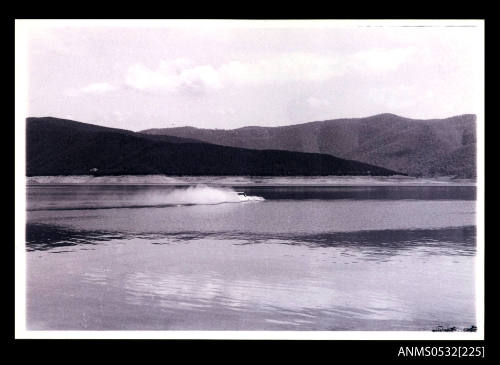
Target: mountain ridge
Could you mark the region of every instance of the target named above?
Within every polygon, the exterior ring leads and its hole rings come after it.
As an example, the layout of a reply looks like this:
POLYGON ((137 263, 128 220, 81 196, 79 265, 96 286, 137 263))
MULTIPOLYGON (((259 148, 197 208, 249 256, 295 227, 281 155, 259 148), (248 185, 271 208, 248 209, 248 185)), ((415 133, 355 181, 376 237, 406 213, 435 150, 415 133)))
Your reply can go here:
POLYGON ((201 129, 193 127, 159 128, 144 130, 139 132, 151 135, 167 135, 194 139, 205 142, 227 146, 256 149, 267 149, 271 147, 280 150, 328 154, 337 157, 359 161, 406 173, 413 176, 453 176, 470 178, 476 176, 476 134, 475 130, 476 118, 475 114, 464 114, 446 118, 420 119, 405 118, 391 113, 384 113, 362 118, 343 118, 272 127, 248 126, 230 130, 212 129, 201 129), (466 163, 456 156, 462 156, 466 163))
POLYGON ((380 113, 371 116, 363 117, 341 118, 320 120, 307 122, 302 122, 298 123, 274 126, 247 125, 242 127, 225 129, 226 128, 201 128, 188 125, 177 127, 154 128, 150 128, 143 130, 138 130, 137 133, 143 133, 147 131, 167 129, 184 129, 207 130, 230 131, 249 129, 267 129, 265 128, 273 129, 285 127, 292 127, 303 126, 318 123, 337 121, 342 121, 346 122, 354 120, 382 117, 391 118, 391 117, 403 119, 410 121, 420 122, 419 121, 429 122, 445 120, 463 117, 475 117, 475 114, 470 113, 460 114, 444 118, 435 118, 421 119, 404 117, 391 113, 380 113))
POLYGON ((102 175, 140 175, 155 174, 178 175, 266 175, 270 176, 315 175, 378 175, 383 176, 400 174, 396 171, 324 154, 276 150, 259 150, 222 146, 198 141, 193 139, 173 136, 155 136, 121 129, 104 127, 70 120, 50 117, 26 118, 26 145, 27 149, 26 176, 76 175, 94 173, 102 175))

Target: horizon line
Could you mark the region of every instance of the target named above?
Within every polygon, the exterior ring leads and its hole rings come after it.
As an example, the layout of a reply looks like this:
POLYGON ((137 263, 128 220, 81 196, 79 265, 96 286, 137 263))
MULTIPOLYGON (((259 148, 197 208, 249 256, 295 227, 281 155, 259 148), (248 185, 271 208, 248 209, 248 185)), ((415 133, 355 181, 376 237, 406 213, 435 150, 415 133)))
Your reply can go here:
POLYGON ((50 116, 29 116, 25 118, 26 120, 34 118, 39 119, 48 118, 64 120, 93 125, 105 128, 126 130, 138 133, 145 131, 165 129, 192 128, 202 130, 224 130, 228 131, 233 130, 237 130, 247 128, 276 128, 292 126, 296 126, 315 123, 323 122, 344 120, 367 119, 383 115, 396 117, 409 120, 422 121, 443 120, 458 117, 470 115, 477 117, 477 114, 473 113, 464 113, 442 118, 425 118, 420 119, 407 117, 392 113, 388 112, 384 113, 379 113, 363 117, 346 117, 330 119, 316 120, 304 122, 271 126, 247 125, 241 127, 224 129, 226 128, 202 128, 188 125, 169 127, 157 127, 138 130, 127 129, 119 127, 111 127, 99 124, 67 118, 50 116))

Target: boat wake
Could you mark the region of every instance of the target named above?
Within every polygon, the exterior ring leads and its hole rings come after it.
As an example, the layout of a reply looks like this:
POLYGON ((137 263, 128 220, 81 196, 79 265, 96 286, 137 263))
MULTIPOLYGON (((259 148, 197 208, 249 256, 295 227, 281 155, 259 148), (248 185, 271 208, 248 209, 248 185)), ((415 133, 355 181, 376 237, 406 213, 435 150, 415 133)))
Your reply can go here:
POLYGON ((167 202, 171 204, 187 205, 210 204, 232 203, 248 201, 260 201, 265 199, 258 196, 249 196, 236 192, 230 188, 214 187, 203 185, 198 185, 185 188, 180 188, 176 189, 162 197, 157 197, 163 203, 167 202))
POLYGON ((56 210, 83 210, 106 209, 131 208, 157 208, 183 206, 204 205, 215 205, 227 203, 236 203, 256 201, 261 201, 266 200, 262 197, 258 196, 248 196, 243 193, 234 191, 231 188, 215 187, 200 185, 183 188, 175 188, 168 192, 153 192, 122 196, 118 199, 107 200, 106 198, 91 201, 87 200, 66 202, 58 202, 54 205, 52 201, 50 204, 40 204, 36 206, 28 207, 27 211, 56 210))

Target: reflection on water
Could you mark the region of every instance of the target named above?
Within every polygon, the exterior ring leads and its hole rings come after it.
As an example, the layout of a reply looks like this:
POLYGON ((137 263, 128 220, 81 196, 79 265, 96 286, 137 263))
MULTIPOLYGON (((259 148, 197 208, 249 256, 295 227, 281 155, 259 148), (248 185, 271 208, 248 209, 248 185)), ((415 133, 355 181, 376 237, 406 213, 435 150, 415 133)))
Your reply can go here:
MULTIPOLYGON (((60 210, 109 209, 122 207, 135 208, 162 207, 196 204, 216 204, 239 201, 237 195, 233 189, 226 187, 194 186, 196 187, 113 185, 95 186, 89 185, 75 186, 29 186, 27 191, 28 195, 28 211, 51 210, 60 210)), ((250 196, 273 200, 303 200, 307 199, 328 200, 340 200, 344 199, 355 200, 476 200, 476 186, 470 186, 311 186, 307 187, 293 186, 239 186, 233 188, 246 193, 250 196)))
POLYGON ((248 194, 261 196, 267 199, 310 199, 333 200, 343 199, 356 200, 405 200, 409 199, 418 200, 451 200, 455 199, 464 200, 476 200, 476 186, 429 186, 425 187, 419 186, 336 186, 332 187, 320 186, 314 186, 305 188, 298 186, 277 187, 269 186, 241 188, 248 194))
POLYGON ((26 227, 26 246, 28 251, 49 250, 65 247, 84 245, 94 245, 115 240, 124 240, 139 239, 155 245, 169 244, 175 242, 185 242, 209 238, 213 240, 237 240, 239 245, 248 244, 263 244, 267 243, 293 245, 303 245, 311 247, 318 247, 347 248, 351 250, 366 251, 373 255, 399 255, 402 251, 410 249, 420 249, 432 254, 465 255, 475 255, 475 226, 449 227, 438 229, 390 230, 372 230, 348 232, 332 232, 317 234, 260 234, 248 232, 229 231, 225 232, 186 232, 164 233, 140 233, 130 232, 124 233, 96 230, 79 230, 46 224, 28 223, 26 227))
POLYGON ((26 248, 28 251, 41 250, 48 250, 56 248, 91 244, 91 245, 116 239, 124 238, 124 236, 116 233, 115 234, 103 231, 90 231, 77 230, 58 226, 43 224, 37 224, 27 223, 26 228, 26 248))
MULTIPOLYGON (((258 315, 263 327, 269 324, 291 329, 326 329, 333 330, 337 327, 347 326, 355 328, 365 322, 373 322, 379 320, 394 322, 395 326, 405 328, 403 323, 410 311, 404 300, 394 297, 390 298, 377 291, 359 291, 355 294, 342 290, 329 282, 312 281, 307 278, 297 279, 293 286, 259 278, 237 279, 229 281, 213 272, 202 276, 170 275, 166 277, 160 277, 151 273, 138 273, 127 278, 126 286, 130 293, 128 297, 129 303, 137 305, 147 305, 153 292, 157 301, 156 305, 174 314, 178 309, 189 311, 195 309, 198 315, 224 309, 230 312, 232 316, 249 316, 248 320, 256 320, 255 310, 258 309, 258 315), (351 305, 360 301, 355 295, 362 295, 366 306, 351 305), (323 319, 328 319, 324 325, 319 322, 323 319)), ((251 328, 256 325, 248 324, 251 328)))
POLYGON ((468 327, 475 324, 474 269, 476 234, 473 197, 475 192, 471 187, 400 189, 392 187, 358 187, 354 189, 314 187, 300 189, 259 187, 248 188, 246 193, 265 197, 266 201, 251 203, 149 208, 64 210, 59 208, 109 203, 114 200, 122 204, 164 189, 156 187, 76 187, 51 188, 38 187, 27 195, 31 207, 53 207, 60 209, 29 211, 26 232, 28 259, 27 303, 28 329, 143 330, 431 330, 438 325, 468 327))

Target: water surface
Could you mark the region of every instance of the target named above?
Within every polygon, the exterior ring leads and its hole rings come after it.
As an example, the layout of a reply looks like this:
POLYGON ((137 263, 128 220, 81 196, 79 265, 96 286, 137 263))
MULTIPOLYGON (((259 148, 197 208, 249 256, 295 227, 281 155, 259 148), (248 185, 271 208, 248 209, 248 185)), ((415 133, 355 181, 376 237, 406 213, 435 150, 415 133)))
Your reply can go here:
POLYGON ((475 212, 475 186, 431 186, 275 186, 201 187, 121 185, 49 185, 27 186, 27 328, 34 330, 393 330, 431 330, 439 325, 465 327, 475 324, 474 265, 476 247, 475 212), (239 202, 234 189, 266 200, 239 202))

